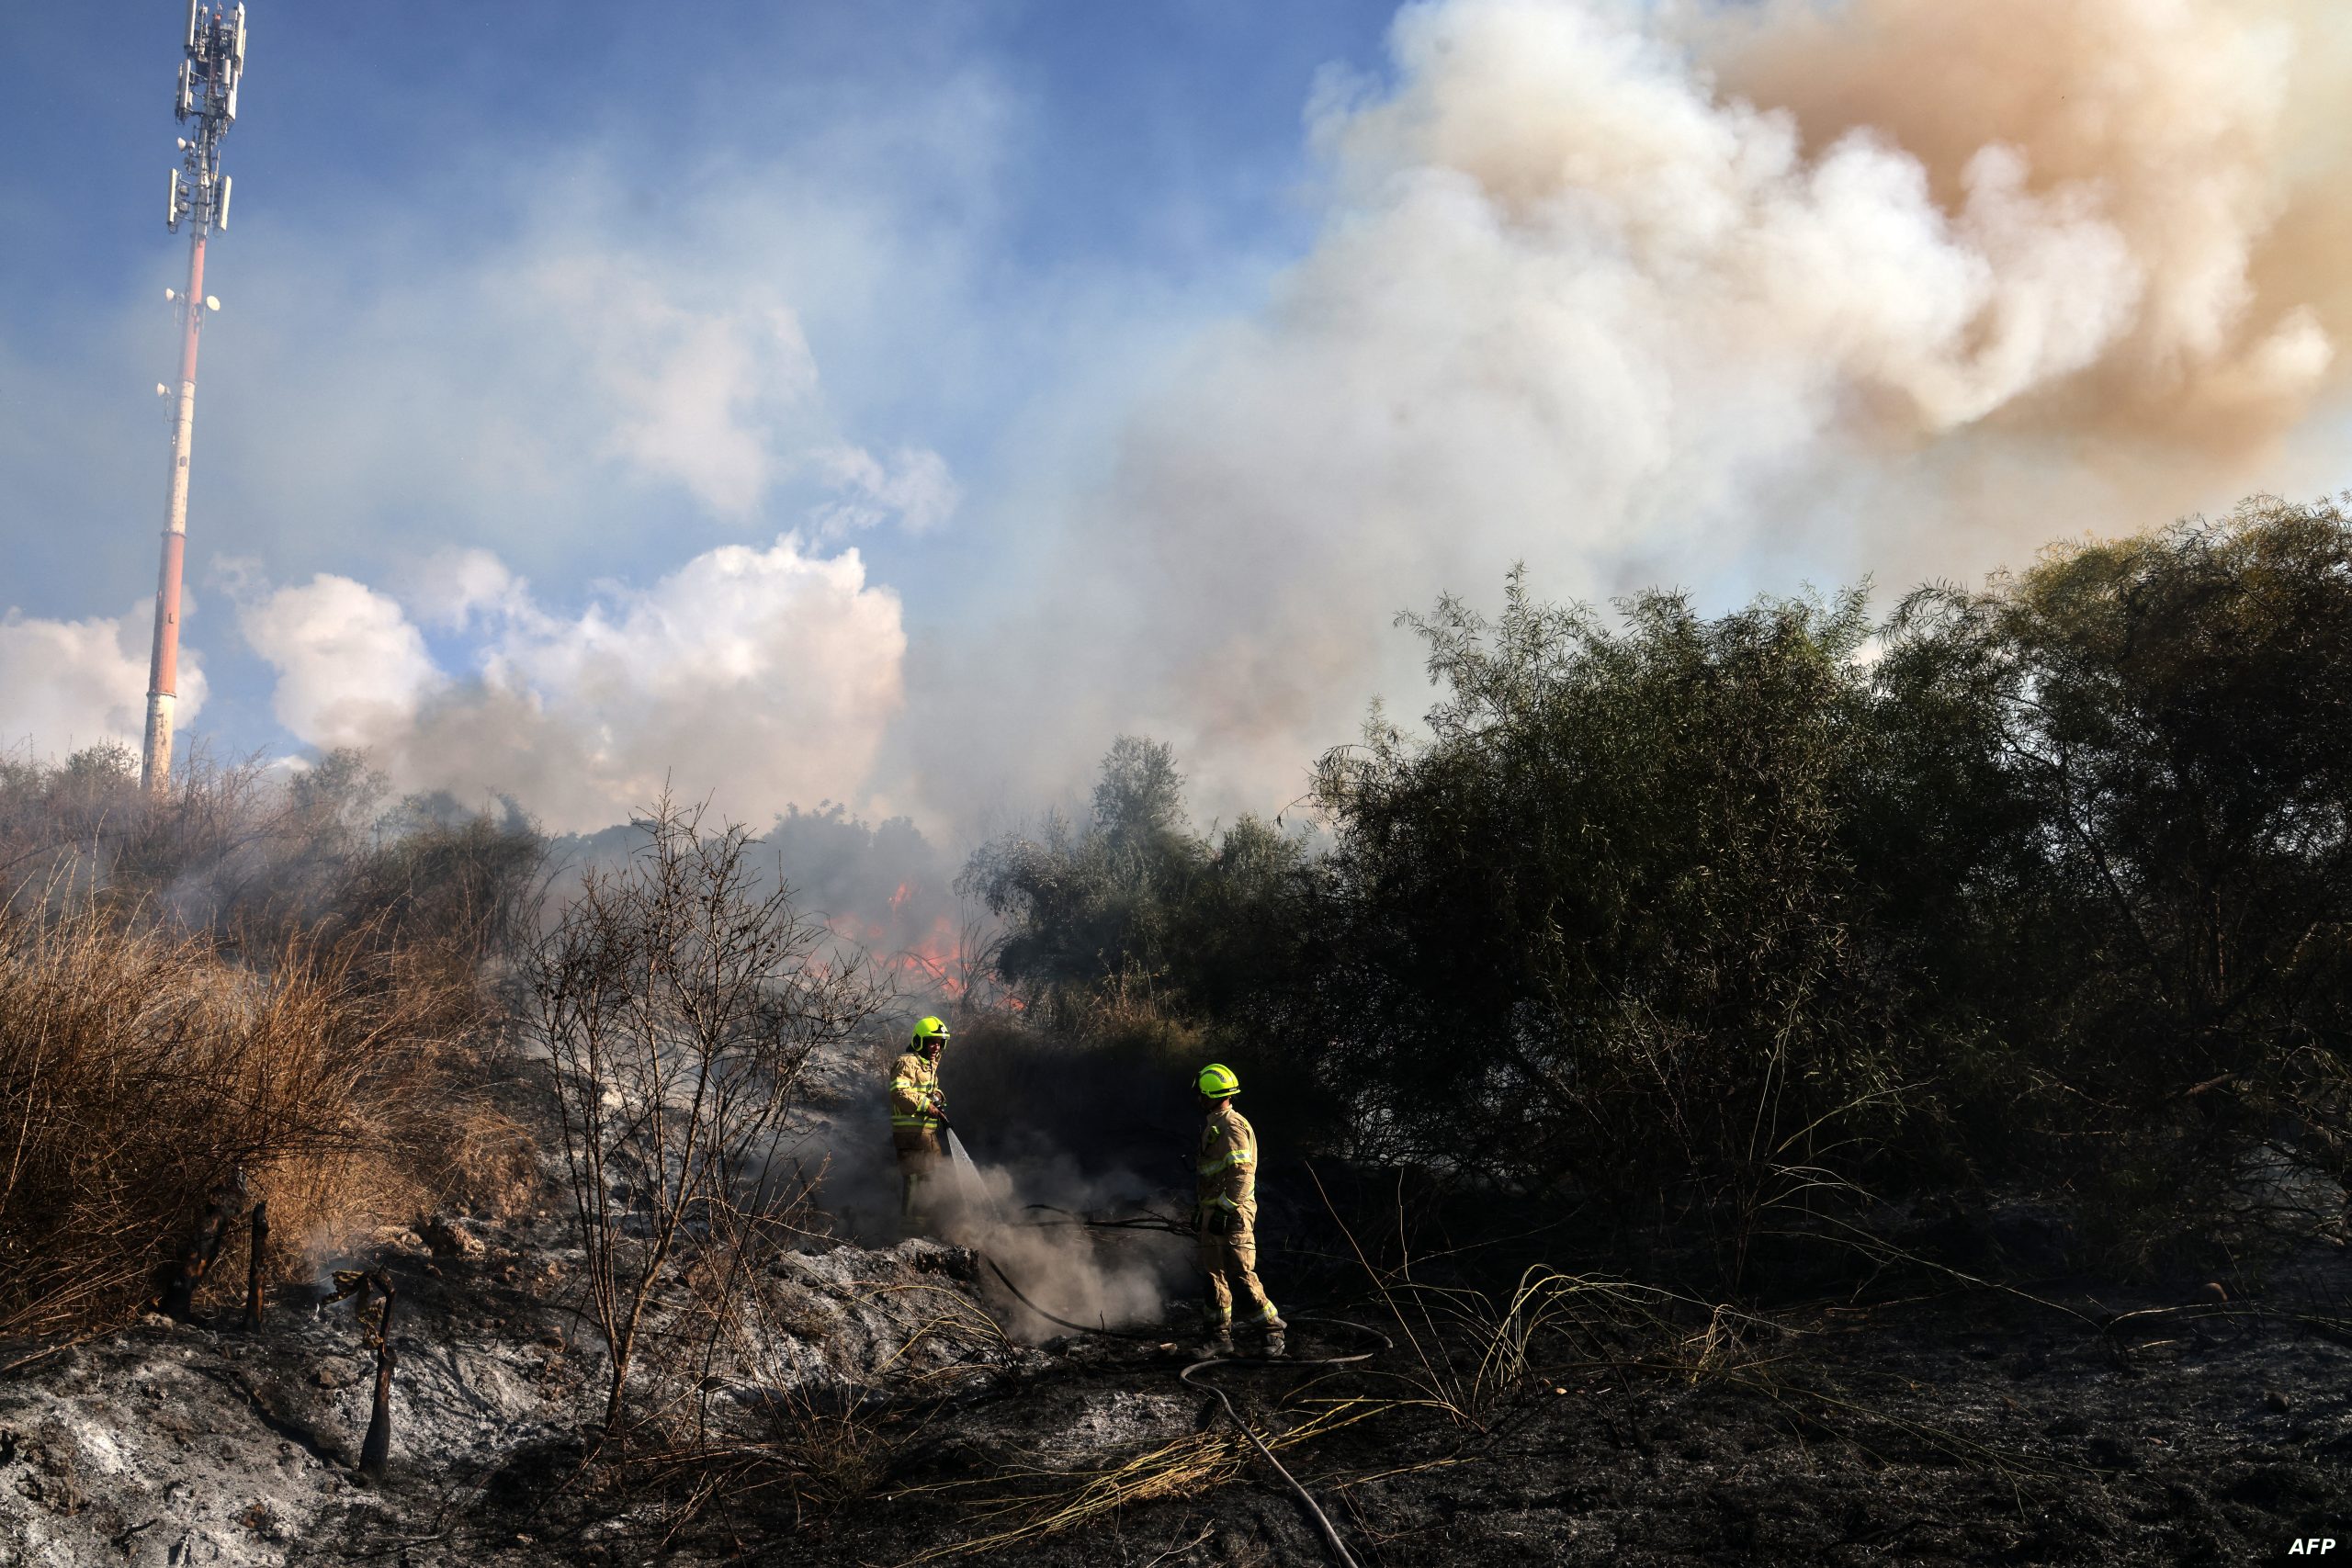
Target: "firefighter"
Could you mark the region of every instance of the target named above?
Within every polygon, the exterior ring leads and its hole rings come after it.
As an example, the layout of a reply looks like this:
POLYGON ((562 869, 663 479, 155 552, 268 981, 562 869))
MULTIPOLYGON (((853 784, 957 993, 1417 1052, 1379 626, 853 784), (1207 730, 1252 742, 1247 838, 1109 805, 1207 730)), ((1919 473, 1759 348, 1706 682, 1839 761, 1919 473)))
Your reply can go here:
POLYGON ((925 1216, 924 1187, 933 1181, 945 1157, 944 1133, 947 1123, 938 1076, 938 1058, 951 1033, 942 1019, 927 1015, 914 1026, 909 1051, 898 1057, 893 1066, 890 1096, 892 1136, 902 1182, 902 1221, 910 1230, 920 1228, 925 1216))
POLYGON ((1240 1299, 1245 1325, 1265 1330, 1268 1356, 1284 1355, 1286 1325, 1265 1293, 1255 1271, 1257 1247, 1255 1235, 1257 1143, 1253 1128, 1232 1104, 1241 1087, 1237 1075, 1224 1064, 1211 1064, 1200 1071, 1195 1084, 1206 1118, 1196 1154, 1196 1214, 1199 1264, 1207 1276, 1209 1334, 1205 1354, 1230 1355, 1236 1296, 1240 1299))

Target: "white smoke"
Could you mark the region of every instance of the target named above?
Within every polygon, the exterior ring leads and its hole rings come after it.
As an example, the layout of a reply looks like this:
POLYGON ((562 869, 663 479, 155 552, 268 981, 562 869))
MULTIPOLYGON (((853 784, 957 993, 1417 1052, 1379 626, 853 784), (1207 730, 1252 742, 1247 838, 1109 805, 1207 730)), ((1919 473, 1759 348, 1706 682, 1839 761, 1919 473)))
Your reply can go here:
POLYGON ((841 498, 819 504, 815 518, 820 532, 834 533, 895 520, 915 533, 937 526, 955 512, 961 496, 944 459, 929 449, 903 446, 885 459, 840 437, 798 316, 782 302, 700 302, 676 270, 572 254, 534 265, 512 301, 518 313, 536 319, 594 321, 594 352, 582 366, 591 408, 618 456, 648 477, 677 482, 714 516, 733 521, 754 518, 775 487, 790 479, 810 479, 841 498))
POLYGON ((422 574, 419 612, 444 624, 478 625, 473 667, 458 672, 436 664, 410 610, 388 593, 329 574, 250 600, 240 615, 248 643, 277 671, 277 715, 292 733, 312 746, 364 746, 401 789, 512 793, 555 831, 594 829, 626 818, 669 784, 686 798, 710 797, 719 813, 751 820, 791 800, 817 800, 867 774, 882 733, 899 707, 905 637, 896 593, 869 584, 856 551, 816 556, 788 535, 763 549, 729 545, 699 555, 647 589, 609 586, 576 615, 552 613, 483 551, 441 560, 422 574))
POLYGON ((2340 265, 2310 265, 2312 215, 2335 209, 2352 160, 2334 120, 2304 112, 2351 77, 2322 6, 2252 0, 1779 0, 1770 6, 1657 7, 1630 0, 1434 0, 1404 7, 1392 28, 1393 80, 1326 79, 1308 115, 1330 187, 1321 237, 1259 315, 1215 330, 1142 401, 1106 487, 1069 502, 1052 616, 1012 620, 971 679, 917 694, 925 723, 984 751, 1011 732, 1060 780, 1117 728, 1148 728, 1199 761, 1213 807, 1284 798, 1315 749, 1344 739, 1374 691, 1411 701, 1416 650, 1389 620, 1448 590, 1487 597, 1522 559, 1544 593, 1598 597, 1657 581, 1731 593, 1793 587, 1792 571, 1974 572, 2061 532, 2144 527, 2275 479, 2277 442, 2340 386, 2352 295, 2340 265), (1033 676, 1018 712, 981 700, 1014 667, 1033 676))
POLYGON ((860 446, 840 446, 817 454, 815 470, 845 498, 820 505, 815 515, 819 529, 829 536, 872 526, 894 518, 910 533, 925 533, 944 524, 961 504, 962 493, 944 458, 926 448, 900 447, 885 462, 860 446))
MULTIPOLYGON (((144 702, 153 617, 152 604, 141 604, 118 616, 63 621, 27 616, 12 608, 0 617, 0 749, 46 760, 97 744, 116 743, 136 750, 143 742, 144 702)), ((204 706, 207 686, 198 650, 183 644, 179 656, 175 730, 186 730, 204 706)))

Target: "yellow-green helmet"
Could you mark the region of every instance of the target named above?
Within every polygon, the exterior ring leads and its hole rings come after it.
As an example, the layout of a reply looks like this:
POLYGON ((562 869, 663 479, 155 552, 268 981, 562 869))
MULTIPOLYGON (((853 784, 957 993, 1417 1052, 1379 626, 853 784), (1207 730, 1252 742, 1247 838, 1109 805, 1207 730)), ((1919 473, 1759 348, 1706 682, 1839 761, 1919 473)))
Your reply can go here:
POLYGON ((935 1051, 948 1042, 951 1033, 944 1021, 935 1016, 925 1016, 916 1024, 912 1032, 911 1045, 917 1051, 935 1051))
POLYGON ((1196 1087, 1202 1095, 1214 1099, 1228 1098, 1239 1092, 1240 1084, 1237 1074, 1225 1065, 1214 1063, 1203 1068, 1197 1077, 1196 1087))

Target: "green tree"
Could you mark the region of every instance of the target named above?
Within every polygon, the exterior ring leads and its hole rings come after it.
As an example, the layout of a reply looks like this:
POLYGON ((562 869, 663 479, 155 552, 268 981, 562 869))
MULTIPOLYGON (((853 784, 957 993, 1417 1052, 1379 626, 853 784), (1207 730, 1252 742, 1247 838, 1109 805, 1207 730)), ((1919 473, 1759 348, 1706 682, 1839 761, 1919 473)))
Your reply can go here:
POLYGON ((1954 929, 1948 981, 1998 1014, 2015 1087, 2032 1090, 2026 1123, 2056 1142, 2073 1179, 2119 1181, 2190 1226, 2247 1182, 2249 1150, 2266 1141, 2341 1174, 2352 925, 2352 526, 2338 507, 2261 501, 2216 524, 2196 519, 2139 538, 2052 548, 2030 572, 1974 592, 1945 588, 1915 593, 1898 617, 1889 687, 1915 699, 1930 688, 1970 708, 1973 750, 1955 750, 1956 766, 2005 803, 2006 832, 1984 834, 1984 853, 1942 872, 1968 916, 1934 923, 1954 929))
POLYGON ((1332 990, 1359 998, 1342 1016, 1363 1023, 1323 1047, 1337 1089, 1354 1096, 1363 1149, 1542 1190, 1567 1179, 1619 1193, 1688 1194, 1751 1210, 1771 1199, 1767 1174, 1802 1163, 1891 1100, 1903 1074, 1891 1043, 1904 988, 1855 913, 1866 903, 1847 832, 1871 709, 1868 676, 1856 658, 1871 630, 1859 592, 1826 601, 1768 601, 1711 621, 1672 593, 1633 599, 1614 630, 1589 609, 1537 604, 1515 574, 1493 622, 1451 598, 1411 624, 1425 639, 1441 695, 1421 741, 1375 720, 1363 746, 1329 754, 1319 767, 1317 795, 1335 830, 1340 919, 1332 990))

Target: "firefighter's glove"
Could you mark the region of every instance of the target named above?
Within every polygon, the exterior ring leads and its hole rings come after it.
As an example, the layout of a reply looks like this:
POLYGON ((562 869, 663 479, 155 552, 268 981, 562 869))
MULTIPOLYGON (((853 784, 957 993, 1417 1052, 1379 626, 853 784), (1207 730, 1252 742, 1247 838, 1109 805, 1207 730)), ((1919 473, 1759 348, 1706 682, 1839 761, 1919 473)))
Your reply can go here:
POLYGON ((1232 1233, 1234 1215, 1228 1211, 1216 1207, 1204 1209, 1201 1222, 1201 1229, 1205 1235, 1224 1236, 1232 1233))

